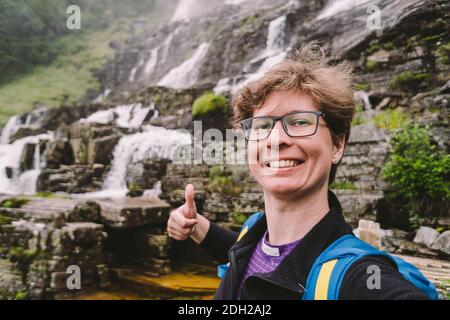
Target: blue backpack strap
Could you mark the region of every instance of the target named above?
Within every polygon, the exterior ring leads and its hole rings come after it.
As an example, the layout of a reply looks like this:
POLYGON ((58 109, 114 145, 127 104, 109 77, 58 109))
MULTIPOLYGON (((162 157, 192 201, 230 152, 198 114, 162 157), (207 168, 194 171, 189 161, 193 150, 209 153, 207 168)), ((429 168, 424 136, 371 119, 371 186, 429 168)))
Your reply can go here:
POLYGON ((354 262, 365 256, 374 255, 380 255, 385 256, 395 262, 400 273, 413 284, 421 289, 432 299, 437 299, 437 291, 433 284, 423 276, 417 268, 401 259, 390 255, 373 247, 351 234, 348 234, 338 239, 326 249, 322 253, 316 260, 313 265, 308 276, 303 300, 338 300, 341 286, 346 272, 354 262))
MULTIPOLYGON (((236 242, 240 241, 254 224, 264 216, 264 212, 257 212, 253 214, 244 222, 244 223, 241 228, 236 242)), ((218 272, 218 277, 223 278, 229 267, 229 263, 226 264, 222 264, 217 266, 218 272)))

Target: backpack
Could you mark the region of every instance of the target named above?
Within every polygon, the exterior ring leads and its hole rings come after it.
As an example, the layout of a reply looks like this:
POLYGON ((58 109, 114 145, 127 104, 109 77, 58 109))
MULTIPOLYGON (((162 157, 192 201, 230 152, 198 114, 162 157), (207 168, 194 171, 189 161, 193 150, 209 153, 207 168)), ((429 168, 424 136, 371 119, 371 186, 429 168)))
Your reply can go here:
MULTIPOLYGON (((338 239, 323 251, 315 261, 308 275, 305 290, 302 300, 335 300, 339 299, 339 294, 343 279, 346 272, 354 262, 365 256, 374 255, 381 255, 386 257, 395 263, 401 275, 411 283, 423 291, 430 299, 437 300, 438 294, 435 287, 416 267, 400 258, 379 250, 368 244, 351 234, 347 234, 338 239)), ((237 241, 239 241, 258 220, 264 216, 264 212, 257 212, 248 218, 242 227, 237 241)), ((229 267, 229 263, 227 264, 218 266, 218 275, 222 278, 229 267)))

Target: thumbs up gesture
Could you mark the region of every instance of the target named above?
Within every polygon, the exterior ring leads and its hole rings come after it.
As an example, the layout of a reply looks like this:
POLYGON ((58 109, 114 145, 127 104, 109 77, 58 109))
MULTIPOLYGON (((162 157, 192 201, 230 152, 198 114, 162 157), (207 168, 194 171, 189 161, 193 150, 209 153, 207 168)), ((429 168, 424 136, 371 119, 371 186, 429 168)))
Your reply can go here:
POLYGON ((170 216, 167 225, 167 230, 170 237, 177 240, 185 240, 191 236, 194 232, 198 222, 197 217, 197 213, 196 206, 194 200, 194 188, 192 184, 187 184, 185 191, 185 203, 181 206, 170 213, 170 216))

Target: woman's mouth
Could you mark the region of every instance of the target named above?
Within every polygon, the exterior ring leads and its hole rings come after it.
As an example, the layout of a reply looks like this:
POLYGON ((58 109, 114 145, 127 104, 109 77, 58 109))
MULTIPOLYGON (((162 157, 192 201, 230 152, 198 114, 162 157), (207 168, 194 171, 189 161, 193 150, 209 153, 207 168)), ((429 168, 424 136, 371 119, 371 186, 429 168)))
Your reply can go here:
POLYGON ((282 168, 289 168, 296 167, 304 163, 306 161, 302 160, 296 160, 292 159, 294 160, 272 160, 264 161, 264 165, 265 167, 281 169, 282 168))

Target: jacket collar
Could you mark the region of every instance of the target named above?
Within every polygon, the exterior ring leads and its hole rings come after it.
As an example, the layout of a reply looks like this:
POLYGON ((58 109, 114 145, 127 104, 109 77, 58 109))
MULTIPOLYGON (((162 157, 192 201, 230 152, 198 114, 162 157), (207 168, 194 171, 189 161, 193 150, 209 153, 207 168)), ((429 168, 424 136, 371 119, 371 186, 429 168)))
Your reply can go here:
MULTIPOLYGON (((330 189, 328 192, 328 198, 330 210, 305 236, 293 250, 285 257, 277 268, 272 272, 264 274, 258 274, 248 278, 246 282, 258 281, 263 280, 279 286, 296 293, 296 294, 303 293, 309 271, 315 260, 326 247, 345 234, 353 233, 351 227, 346 224, 342 212, 342 206, 334 193, 330 189)), ((238 283, 242 276, 255 246, 267 229, 267 223, 265 215, 247 232, 247 234, 230 249, 234 251, 238 265, 237 271, 238 283)))

